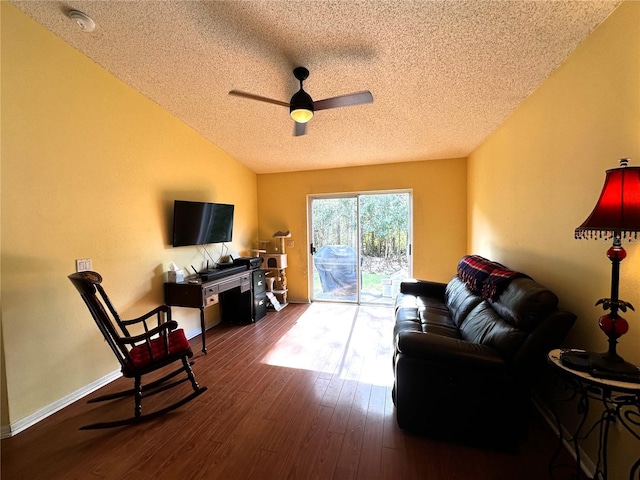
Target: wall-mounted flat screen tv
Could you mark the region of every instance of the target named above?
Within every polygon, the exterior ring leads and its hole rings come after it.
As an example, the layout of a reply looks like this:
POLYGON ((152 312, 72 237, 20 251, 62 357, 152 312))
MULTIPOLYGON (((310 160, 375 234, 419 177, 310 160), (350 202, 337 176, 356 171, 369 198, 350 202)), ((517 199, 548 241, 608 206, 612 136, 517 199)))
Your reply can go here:
POLYGON ((173 216, 173 247, 230 242, 232 238, 234 213, 234 205, 214 203, 175 200, 173 216))

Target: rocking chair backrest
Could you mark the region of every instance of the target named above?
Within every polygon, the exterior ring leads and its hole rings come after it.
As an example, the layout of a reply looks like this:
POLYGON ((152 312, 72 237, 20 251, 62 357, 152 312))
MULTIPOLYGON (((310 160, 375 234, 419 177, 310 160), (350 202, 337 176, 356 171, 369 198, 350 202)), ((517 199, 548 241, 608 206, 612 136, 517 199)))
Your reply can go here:
POLYGON ((101 286, 102 278, 99 273, 91 271, 84 271, 69 275, 68 277, 76 288, 87 306, 97 326, 124 369, 130 359, 128 349, 118 341, 123 336, 117 331, 116 324, 121 331, 123 335, 128 337, 129 333, 112 305, 108 297, 101 286), (107 308, 111 314, 107 313, 107 308))

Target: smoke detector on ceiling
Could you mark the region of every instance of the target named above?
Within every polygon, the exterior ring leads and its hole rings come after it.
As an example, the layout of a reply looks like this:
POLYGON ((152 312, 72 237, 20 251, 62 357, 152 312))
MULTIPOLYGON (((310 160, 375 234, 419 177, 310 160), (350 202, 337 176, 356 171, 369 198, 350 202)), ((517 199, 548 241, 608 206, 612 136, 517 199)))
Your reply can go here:
POLYGON ((75 21, 83 32, 89 33, 94 31, 96 27, 95 23, 89 16, 82 12, 78 10, 70 10, 67 15, 71 19, 75 21))

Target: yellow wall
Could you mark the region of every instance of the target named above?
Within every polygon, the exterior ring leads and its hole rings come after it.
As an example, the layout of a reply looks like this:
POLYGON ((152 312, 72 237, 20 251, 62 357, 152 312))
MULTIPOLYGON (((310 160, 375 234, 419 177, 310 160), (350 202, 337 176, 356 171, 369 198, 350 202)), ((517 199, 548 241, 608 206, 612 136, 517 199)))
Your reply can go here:
MULTIPOLYGON (((1 298, 2 425, 18 421, 118 368, 66 276, 73 271, 75 258, 92 257, 95 269, 104 274, 106 287, 125 315, 139 313, 162 301, 163 273, 171 260, 185 267, 204 259, 194 247, 168 247, 172 199, 177 198, 235 203, 237 220, 232 248, 245 254, 257 238, 269 238, 277 230, 291 229, 296 246, 288 250, 290 299, 308 300, 306 195, 392 189, 412 189, 414 198, 414 273, 415 277, 446 281, 454 273, 456 260, 466 252, 478 253, 529 273, 558 293, 564 306, 580 316, 568 342, 588 348, 605 349, 605 342, 595 323, 600 312, 592 303, 608 294, 610 270, 605 243, 573 240, 573 229, 585 219, 596 201, 607 168, 616 167, 618 157, 630 156, 634 165, 640 164, 640 2, 626 2, 468 158, 257 176, 150 101, 130 88, 6 3, 0 1, 2 46, 1 205, 1 298)), ((640 247, 632 243, 622 267, 622 298, 640 307, 640 247)), ((639 364, 640 314, 627 313, 632 329, 621 341, 620 354, 639 364)), ((188 332, 198 331, 197 311, 176 309, 176 316, 188 332)), ((634 444, 616 433, 620 462, 628 462, 634 444)), ((215 311, 207 313, 209 324, 217 320, 215 311)))
MULTIPOLYGON (((124 317, 137 315, 162 302, 162 284, 169 261, 199 267, 205 257, 194 247, 170 248, 169 241, 172 203, 175 198, 235 203, 237 209, 232 249, 247 254, 257 238, 269 238, 276 229, 292 229, 297 246, 289 251, 291 298, 306 301, 306 194, 389 189, 414 189, 415 276, 448 281, 466 245, 466 159, 260 176, 259 185, 257 176, 150 101, 120 81, 10 5, 2 1, 2 121, 1 130, 2 190, 1 283, 3 288, 2 309, 2 425, 15 424, 118 369, 117 364, 102 341, 85 308, 66 276, 74 271, 76 258, 91 257, 94 269, 104 275, 106 288, 124 317), (258 236, 258 213, 264 226, 258 236)), ((175 309, 174 315, 189 334, 199 332, 198 310, 175 309)), ((208 309, 206 322, 213 325, 219 317, 216 309, 208 309)))
MULTIPOLYGON (((7 383, 2 388, 11 424, 118 369, 115 359, 101 338, 82 301, 66 277, 75 270, 75 258, 91 257, 94 269, 103 274, 105 287, 125 318, 145 311, 162 302, 163 273, 171 260, 182 266, 200 265, 204 256, 194 247, 170 248, 169 241, 172 206, 174 198, 231 203, 237 205, 233 249, 242 250, 250 247, 257 234, 256 175, 142 95, 138 93, 5 2, 0 2, 2 11, 2 186, 2 334, 7 383)), ((177 308, 174 314, 188 333, 199 332, 198 310, 177 308)), ((217 311, 209 309, 208 322, 216 322, 217 311)))
POLYGON ((278 230, 290 230, 296 247, 287 249, 288 261, 287 275, 290 301, 308 301, 308 268, 307 195, 399 189, 413 189, 414 267, 414 277, 447 282, 455 273, 457 261, 465 253, 466 243, 466 159, 448 160, 415 162, 372 166, 272 174, 258 176, 258 189, 260 228, 260 239, 269 239, 278 230))
MULTIPOLYGON (((603 309, 593 306, 596 300, 610 295, 611 265, 605 254, 610 242, 574 240, 573 231, 587 218, 597 200, 608 168, 617 168, 619 157, 631 157, 631 165, 640 166, 640 2, 625 2, 603 24, 470 156, 468 174, 469 250, 527 272, 558 294, 564 307, 575 312, 579 318, 568 339, 572 345, 597 351, 607 350, 606 338, 596 324, 603 309)), ((625 245, 629 256, 621 265, 621 298, 634 304, 639 310, 624 315, 630 323, 630 332, 620 339, 618 352, 629 361, 640 365, 640 248, 637 242, 625 245)), ((613 478, 628 478, 623 474, 639 445, 618 435, 612 442, 622 445, 617 451, 623 451, 613 478)), ((595 458, 595 450, 592 445, 591 458, 595 458)))

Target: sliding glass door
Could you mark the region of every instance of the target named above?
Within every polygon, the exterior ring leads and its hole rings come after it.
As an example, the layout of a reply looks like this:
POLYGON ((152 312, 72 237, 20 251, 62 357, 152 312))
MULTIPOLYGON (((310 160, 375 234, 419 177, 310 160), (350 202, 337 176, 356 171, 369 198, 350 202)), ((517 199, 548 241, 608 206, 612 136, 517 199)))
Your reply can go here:
POLYGON ((358 202, 357 196, 342 196, 338 197, 311 197, 311 216, 312 242, 310 246, 310 252, 312 256, 312 300, 358 302, 359 275, 358 258, 359 243, 358 234, 358 202))
POLYGON ((400 191, 324 196, 313 196, 309 198, 310 237, 311 297, 313 301, 335 301, 365 303, 393 304, 401 280, 411 275, 411 192, 400 191))

